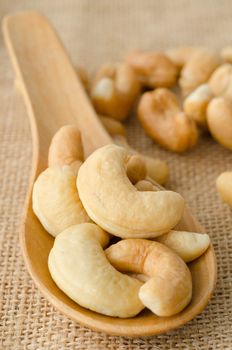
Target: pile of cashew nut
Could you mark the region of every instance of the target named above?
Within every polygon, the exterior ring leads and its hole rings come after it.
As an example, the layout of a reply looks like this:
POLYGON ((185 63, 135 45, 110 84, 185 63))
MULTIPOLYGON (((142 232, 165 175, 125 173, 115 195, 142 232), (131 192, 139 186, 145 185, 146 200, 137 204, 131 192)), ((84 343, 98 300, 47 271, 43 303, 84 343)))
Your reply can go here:
MULTIPOLYGON (((135 110, 139 121, 146 133, 155 143, 172 152, 183 152, 195 147, 200 137, 208 133, 221 145, 232 151, 232 46, 224 47, 218 52, 202 47, 187 47, 174 48, 161 52, 153 52, 133 51, 128 54, 121 63, 108 63, 99 68, 91 82, 88 82, 87 75, 78 67, 78 73, 89 94, 94 107, 99 115, 103 124, 124 147, 125 145, 125 131, 121 123, 130 115, 131 111, 135 110)), ((223 173, 217 180, 217 188, 223 200, 232 206, 232 194, 228 187, 232 187, 232 173, 223 173)), ((161 183, 165 182, 168 175, 167 165, 165 170, 161 174, 161 183)), ((160 182, 159 174, 156 180, 160 182)))
MULTIPOLYGON (((182 218, 185 204, 181 195, 175 192, 162 189, 147 173, 152 174, 151 167, 155 174, 160 162, 154 160, 155 165, 151 162, 148 167, 145 159, 129 148, 111 144, 98 149, 84 160, 81 136, 76 126, 68 125, 61 128, 54 136, 50 146, 48 158, 48 168, 39 175, 34 185, 32 197, 33 211, 46 231, 55 237, 54 244, 49 254, 48 267, 53 280, 64 293, 81 306, 105 315, 124 318, 137 316, 146 307, 158 316, 169 316, 179 313, 190 303, 192 296, 192 278, 187 263, 196 259, 206 251, 210 243, 209 235, 200 233, 176 231, 175 227, 182 218), (112 242, 113 236, 117 236, 117 243, 112 242)), ((116 125, 122 134, 124 129, 116 125)), ((103 123, 107 123, 103 118, 103 123)))

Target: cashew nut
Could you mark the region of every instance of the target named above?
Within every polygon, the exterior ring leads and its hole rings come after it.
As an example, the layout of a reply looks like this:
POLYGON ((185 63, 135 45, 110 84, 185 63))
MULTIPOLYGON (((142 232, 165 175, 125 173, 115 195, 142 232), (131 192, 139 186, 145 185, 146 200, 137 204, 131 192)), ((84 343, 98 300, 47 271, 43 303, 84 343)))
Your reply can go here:
POLYGON ((118 135, 120 135, 125 136, 126 132, 125 128, 122 123, 114 119, 104 116, 100 115, 99 117, 103 125, 108 132, 111 136, 118 135))
POLYGON ((222 58, 225 62, 232 63, 232 46, 228 46, 224 47, 221 51, 220 54, 222 58))
MULTIPOLYGON (((164 184, 167 180, 169 175, 169 171, 167 163, 157 158, 153 158, 148 156, 142 155, 141 155, 143 158, 145 162, 146 166, 146 172, 147 176, 156 182, 160 184, 164 184)), ((115 135, 114 138, 115 143, 125 148, 129 154, 139 154, 137 151, 130 147, 127 141, 124 136, 119 135, 115 135)))
POLYGON ((128 64, 131 65, 137 74, 140 81, 143 86, 154 88, 155 87, 169 87, 173 86, 176 82, 178 70, 174 63, 165 55, 161 53, 152 52, 148 52, 134 51, 127 55, 125 59, 128 64))
POLYGON ((136 154, 130 156, 126 164, 126 172, 128 177, 132 183, 132 184, 136 184, 139 181, 145 179, 146 175, 146 165, 144 160, 142 156, 138 154, 136 154))
POLYGON ((207 121, 210 132, 217 142, 218 142, 228 149, 232 150, 232 101, 229 100, 222 97, 217 97, 212 99, 208 106, 207 111, 207 121))
POLYGON ((196 144, 198 138, 198 134, 195 122, 186 116, 181 110, 180 105, 174 93, 164 88, 160 88, 153 91, 147 92, 142 95, 138 107, 138 117, 141 124, 148 135, 156 142, 167 149, 176 152, 182 152, 192 147, 196 144))
POLYGON ((128 271, 147 275, 151 278, 139 289, 139 297, 143 304, 158 316, 171 316, 181 311, 187 306, 191 299, 192 295, 192 285, 191 274, 187 266, 182 259, 167 247, 157 242, 139 239, 130 239, 126 240, 122 240, 106 249, 105 253, 111 264, 120 271, 124 272, 128 271))
POLYGON ((198 124, 202 127, 206 129, 207 129, 206 111, 209 101, 212 99, 213 95, 207 84, 202 84, 193 91, 184 101, 183 108, 185 113, 198 124))
POLYGON ((204 83, 208 80, 215 69, 216 69, 220 62, 218 56, 214 53, 208 50, 200 50, 191 56, 190 60, 185 64, 182 70, 179 82, 182 92, 183 96, 187 95, 197 88, 200 85, 204 83))
POLYGON ((206 234, 196 233, 194 232, 176 231, 173 230, 168 233, 161 236, 156 239, 159 242, 167 246, 171 249, 178 255, 186 262, 190 262, 190 261, 194 260, 200 256, 206 251, 209 246, 210 242, 210 237, 206 234))
POLYGON ((48 168, 41 173, 34 184, 32 196, 33 210, 43 226, 51 235, 56 236, 65 229, 72 225, 91 221, 81 203, 76 186, 76 174, 70 166, 65 165, 63 166, 55 166, 48 168))
POLYGON ((231 208, 232 206, 232 172, 228 171, 229 172, 224 172, 221 174, 219 176, 216 181, 216 186, 219 193, 223 201, 229 205, 231 208))
POLYGON ((81 134, 75 126, 71 125, 66 125, 61 127, 53 137, 49 148, 48 163, 49 167, 56 165, 71 165, 72 163, 77 161, 82 162, 84 158, 82 142, 81 138, 81 134))
POLYGON ((135 184, 135 187, 138 189, 136 190, 143 191, 155 191, 160 190, 148 180, 141 180, 139 181, 135 184))
POLYGON ((172 191, 140 192, 135 188, 129 180, 126 174, 125 164, 128 158, 128 154, 124 148, 112 144, 103 147, 97 150, 88 157, 79 170, 77 181, 78 192, 84 207, 92 220, 105 230, 115 235, 123 238, 130 237, 155 237, 167 232, 178 223, 182 215, 184 207, 184 200, 179 194, 172 191))
POLYGON ((180 69, 190 60, 193 55, 194 54, 200 50, 202 50, 202 48, 198 47, 193 47, 186 46, 182 47, 178 47, 167 50, 165 53, 166 56, 180 69))
POLYGON ((128 115, 136 98, 137 98, 140 90, 140 85, 138 81, 135 73, 129 65, 123 63, 118 65, 114 64, 107 64, 101 67, 95 78, 91 92, 91 96, 92 100, 97 112, 104 115, 114 118, 117 120, 124 120, 128 115))
POLYGON ((49 270, 53 279, 60 289, 72 299, 80 305, 97 312, 107 315, 117 317, 132 317, 137 314, 144 308, 138 297, 138 292, 142 283, 135 279, 119 272, 109 263, 105 255, 102 247, 108 242, 108 235, 100 228, 96 225, 86 223, 70 227, 58 235, 55 240, 54 245, 50 252, 48 262, 49 270))
POLYGON ((227 98, 232 99, 232 65, 227 63, 225 63, 217 68, 214 72, 210 78, 208 82, 210 88, 212 92, 215 96, 221 96, 227 98))

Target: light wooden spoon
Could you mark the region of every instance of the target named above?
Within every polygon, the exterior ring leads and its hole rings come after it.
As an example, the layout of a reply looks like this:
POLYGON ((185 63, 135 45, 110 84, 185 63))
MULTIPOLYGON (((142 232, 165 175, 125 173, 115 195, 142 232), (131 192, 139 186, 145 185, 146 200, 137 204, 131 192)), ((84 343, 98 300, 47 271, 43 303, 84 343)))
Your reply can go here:
MULTIPOLYGON (((33 213, 31 203, 31 192, 34 181, 37 176, 47 165, 48 148, 52 137, 59 128, 66 124, 77 124, 84 136, 85 146, 87 154, 99 147, 113 141, 100 123, 78 79, 68 56, 59 39, 51 26, 45 18, 36 12, 24 12, 7 16, 3 22, 3 31, 6 44, 19 82, 24 96, 31 124, 33 147, 32 172, 23 221, 20 233, 20 242, 26 265, 31 276, 42 293, 56 308, 69 317, 78 322, 97 330, 116 335, 131 336, 139 336, 152 335, 169 331, 184 324, 203 310, 211 296, 215 285, 216 277, 216 262, 212 245, 204 255, 189 265, 193 280, 193 297, 191 303, 180 313, 174 316, 165 318, 157 317, 146 309, 136 317, 128 319, 113 318, 101 315, 81 307, 64 294, 56 285, 51 278, 47 265, 48 254, 53 244, 53 239, 43 228, 33 213)), ((186 211, 181 224, 181 229, 191 231, 202 232, 202 228, 196 220, 186 211)))

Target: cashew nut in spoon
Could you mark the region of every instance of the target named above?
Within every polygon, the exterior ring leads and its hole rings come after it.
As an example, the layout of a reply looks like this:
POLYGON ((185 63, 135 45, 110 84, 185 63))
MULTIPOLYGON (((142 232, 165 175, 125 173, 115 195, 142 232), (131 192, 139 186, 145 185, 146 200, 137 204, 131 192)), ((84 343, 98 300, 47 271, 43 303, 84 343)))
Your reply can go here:
POLYGON ((135 279, 119 272, 109 263, 102 248, 108 243, 109 235, 96 225, 85 223, 86 224, 75 225, 70 227, 58 235, 55 240, 54 245, 50 252, 48 262, 49 270, 53 279, 60 289, 72 299, 80 305, 96 312, 109 316, 125 318, 137 315, 144 307, 138 297, 138 293, 142 283, 135 279))
POLYGON ((134 102, 137 97, 138 97, 140 89, 140 85, 137 78, 135 73, 129 65, 125 63, 119 64, 106 64, 100 68, 95 77, 91 91, 91 98, 95 108, 98 113, 114 118, 117 120, 124 120, 128 116, 134 102))
POLYGON ((138 118, 145 131, 156 143, 169 150, 175 152, 183 152, 193 147, 196 143, 198 139, 198 134, 195 122, 188 117, 182 110, 179 102, 175 94, 164 88, 160 88, 149 92, 144 93, 141 98, 138 107, 138 118))
POLYGON ((157 241, 163 244, 171 249, 186 262, 192 261, 196 259, 200 256, 206 251, 210 244, 210 239, 208 235, 199 233, 182 231, 175 231, 173 230, 168 233, 156 238, 157 241))
POLYGON ((84 159, 84 154, 82 142, 81 135, 80 131, 73 125, 65 125, 59 129, 53 137, 49 148, 48 157, 48 166, 50 167, 56 165, 69 165, 73 167, 77 171, 82 163, 84 159))
POLYGON ((140 154, 144 160, 145 162, 146 168, 146 172, 147 176, 156 182, 160 184, 164 184, 166 182, 169 175, 169 171, 167 163, 158 158, 154 158, 141 154, 131 147, 130 146, 127 141, 125 137, 121 135, 114 135, 114 140, 116 144, 125 148, 129 154, 140 154))
POLYGON ((128 239, 122 240, 106 249, 105 252, 108 259, 113 266, 120 271, 125 272, 133 272, 146 275, 151 278, 143 284, 139 291, 139 298, 146 307, 159 316, 171 316, 180 312, 187 306, 191 299, 192 295, 192 283, 191 274, 187 266, 182 259, 167 247, 160 243, 141 239, 128 239))
POLYGON ((181 195, 175 192, 171 191, 141 192, 136 189, 129 180, 126 173, 126 164, 128 157, 127 150, 112 143, 97 150, 89 156, 80 168, 77 179, 77 186, 80 198, 84 207, 90 218, 106 231, 122 238, 137 237, 145 238, 158 236, 171 230, 180 221, 184 208, 184 201, 181 195))
POLYGON ((51 235, 56 236, 65 229, 70 226, 76 224, 91 221, 86 212, 80 200, 76 186, 76 178, 78 169, 82 163, 83 157, 83 150, 79 131, 74 126, 68 125, 58 130, 52 139, 49 151, 49 167, 39 175, 33 186, 32 201, 33 210, 43 226, 51 235))

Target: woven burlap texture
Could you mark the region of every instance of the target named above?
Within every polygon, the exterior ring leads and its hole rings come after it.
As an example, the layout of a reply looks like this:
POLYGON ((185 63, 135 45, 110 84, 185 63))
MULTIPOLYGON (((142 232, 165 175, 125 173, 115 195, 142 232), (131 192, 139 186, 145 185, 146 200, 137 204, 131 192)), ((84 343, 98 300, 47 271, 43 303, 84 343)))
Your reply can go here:
MULTIPOLYGON (((203 313, 183 327, 170 333, 149 338, 138 338, 134 339, 110 336, 92 331, 71 321, 54 309, 42 296, 27 273, 20 251, 18 233, 30 172, 31 150, 31 134, 26 111, 21 98, 14 87, 13 72, 1 40, 0 53, 0 64, 1 68, 0 81, 0 170, 1 185, 0 190, 0 291, 1 309, 0 332, 0 349, 9 350, 27 349, 31 350, 84 349, 118 349, 232 349, 232 219, 230 209, 220 201, 215 189, 215 179, 220 172, 232 168, 232 153, 218 145, 207 136, 203 137, 195 149, 183 155, 175 155, 160 149, 147 138, 133 117, 127 123, 129 140, 134 146, 152 156, 163 157, 169 163, 171 172, 170 185, 183 194, 195 214, 209 233, 216 251, 218 266, 218 280, 214 296, 203 313)), ((34 1, 1 0, 0 5, 0 17, 11 11, 30 9, 38 10, 47 15, 59 32, 74 62, 83 65, 91 72, 102 62, 121 59, 129 49, 136 48, 160 50, 177 45, 190 44, 219 48, 231 42, 232 23, 231 19, 232 9, 231 1, 190 1, 178 0, 172 1, 136 0, 90 1, 72 0, 34 1)))

